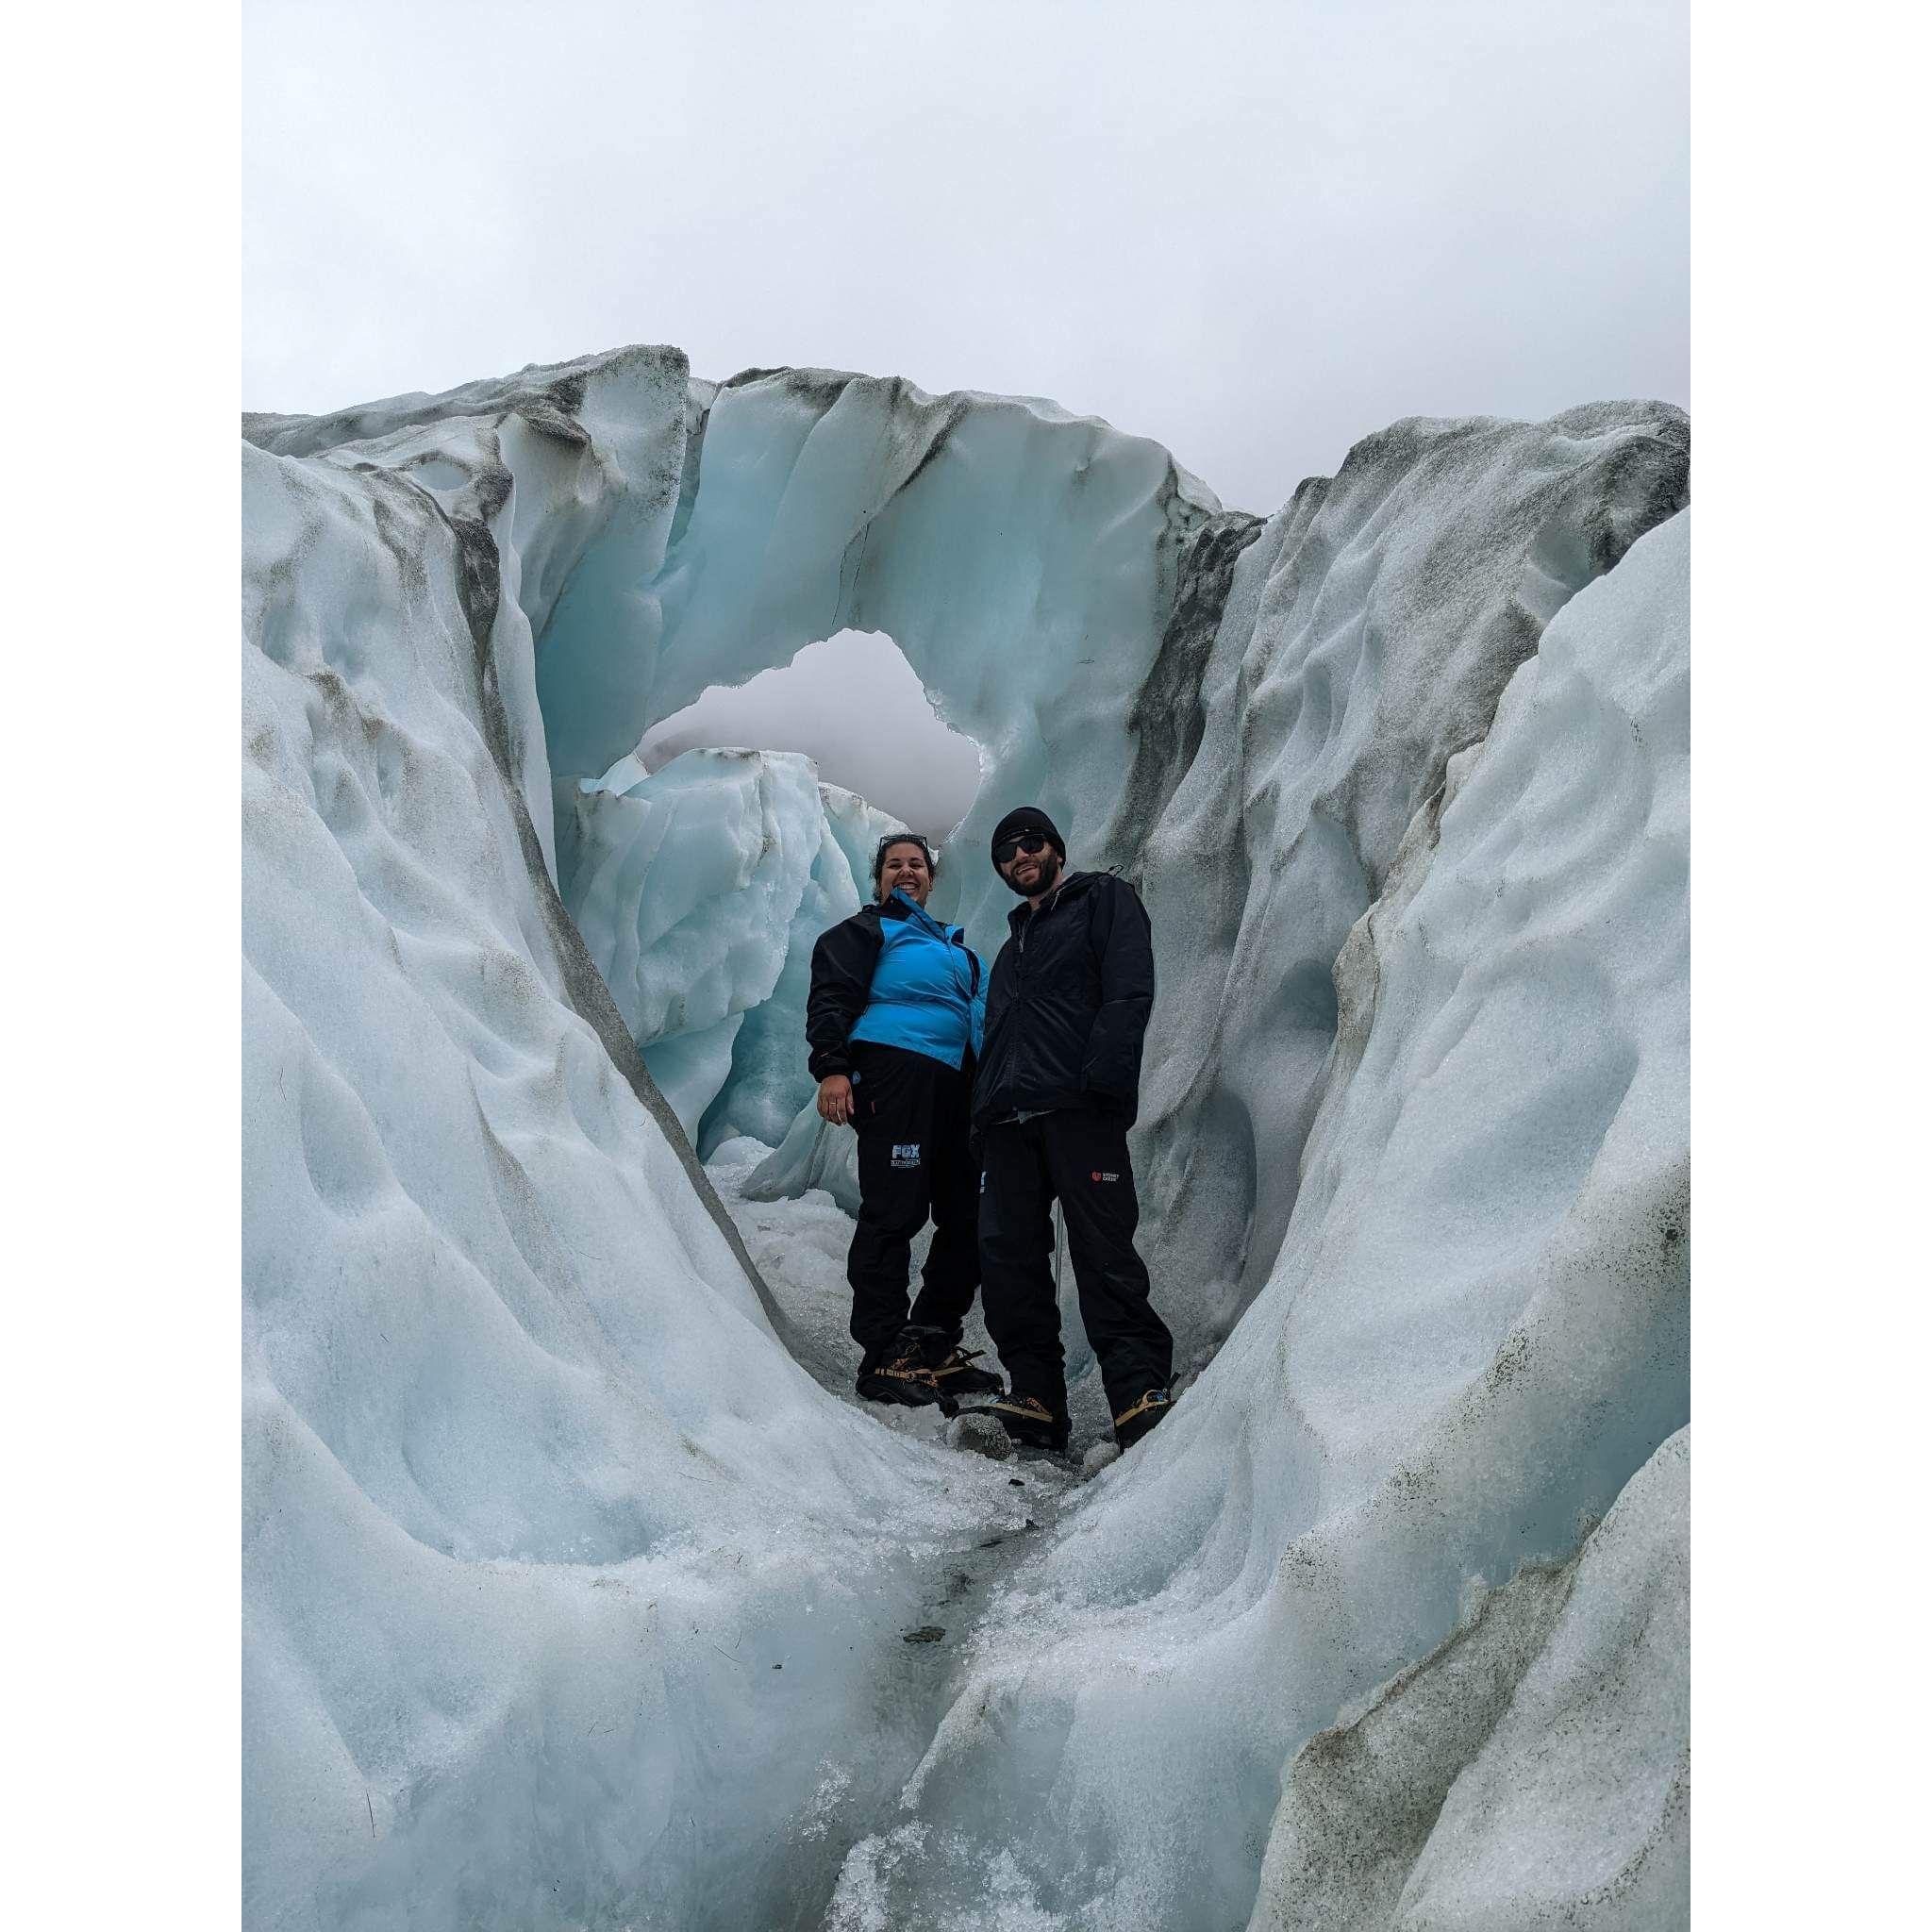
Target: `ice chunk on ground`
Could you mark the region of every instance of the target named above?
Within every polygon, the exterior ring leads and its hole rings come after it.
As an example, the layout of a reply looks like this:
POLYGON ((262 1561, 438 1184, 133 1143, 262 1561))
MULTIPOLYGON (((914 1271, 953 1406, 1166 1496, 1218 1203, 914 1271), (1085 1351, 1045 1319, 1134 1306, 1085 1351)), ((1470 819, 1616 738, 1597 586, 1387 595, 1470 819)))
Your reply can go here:
POLYGON ((995 1460, 1008 1460, 1014 1456, 1014 1443, 995 1418, 975 1414, 966 1414, 956 1418, 947 1427, 945 1439, 949 1447, 986 1456, 995 1460))
POLYGON ((856 1134, 832 1127, 817 1114, 815 1104, 808 1102, 796 1115, 781 1141, 744 1181, 743 1193, 746 1200, 767 1202, 799 1197, 813 1190, 825 1191, 847 1215, 857 1218, 860 1207, 856 1134))

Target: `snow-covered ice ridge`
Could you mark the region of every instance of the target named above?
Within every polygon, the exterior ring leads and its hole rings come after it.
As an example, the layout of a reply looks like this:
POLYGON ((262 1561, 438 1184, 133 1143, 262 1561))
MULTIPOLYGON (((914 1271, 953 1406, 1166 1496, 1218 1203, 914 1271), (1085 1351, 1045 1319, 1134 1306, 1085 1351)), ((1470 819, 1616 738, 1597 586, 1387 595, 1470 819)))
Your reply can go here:
POLYGON ((1426 1716, 1359 1733, 1414 1790, 1447 1779, 1439 1820, 1407 1818, 1402 1883, 1364 1924, 1677 1924, 1678 1810, 1679 1647, 1645 1649, 1601 1806, 1538 1807, 1539 1735, 1596 1683, 1588 1635, 1669 1579, 1668 1485, 1624 1485, 1688 1420, 1688 425, 1666 405, 1594 404, 1541 425, 1410 420, 1369 439, 1267 522, 1223 508, 1158 446, 1041 403, 796 370, 695 382, 677 351, 640 348, 341 414, 246 423, 248 1902, 256 1924, 1264 1925, 1321 1923, 1307 1807, 1332 1809, 1297 1753, 1461 1629, 1471 1589, 1505 1590, 1524 1558, 1561 1567, 1615 1503, 1619 1559, 1576 1569, 1561 1670, 1532 1661, 1461 1757, 1426 1716), (888 631, 987 770, 936 901, 991 952, 1008 901, 980 858, 991 819, 1029 796, 1070 829, 1075 864, 1127 868, 1154 913, 1160 975, 1137 1148, 1157 1295, 1200 1374, 1163 1430, 1090 1482, 979 1620, 934 1716, 903 1681, 931 1566, 1014 1510, 1003 1470, 883 1430, 810 1382, 636 1043, 701 1134, 774 1139, 802 1091, 784 1046, 801 998, 797 934, 858 895, 867 821, 784 761, 689 754, 643 785, 605 779, 660 718, 842 627, 888 631))

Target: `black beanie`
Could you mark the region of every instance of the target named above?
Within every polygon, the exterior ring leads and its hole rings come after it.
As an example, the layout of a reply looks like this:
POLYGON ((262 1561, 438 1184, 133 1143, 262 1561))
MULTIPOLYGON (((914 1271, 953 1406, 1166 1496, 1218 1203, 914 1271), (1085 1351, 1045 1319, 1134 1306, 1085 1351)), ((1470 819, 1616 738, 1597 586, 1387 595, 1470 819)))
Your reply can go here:
POLYGON ((1067 856, 1065 842, 1050 818, 1037 806, 1025 806, 1009 812, 995 825, 990 845, 995 850, 1004 841, 1030 831, 1043 835, 1064 863, 1067 856))

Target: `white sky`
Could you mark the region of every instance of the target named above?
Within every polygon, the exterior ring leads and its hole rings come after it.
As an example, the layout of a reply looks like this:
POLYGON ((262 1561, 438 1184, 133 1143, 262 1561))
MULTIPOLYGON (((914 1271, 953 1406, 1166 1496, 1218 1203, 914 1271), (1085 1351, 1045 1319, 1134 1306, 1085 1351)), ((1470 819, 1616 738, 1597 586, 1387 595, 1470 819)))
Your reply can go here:
POLYGON ((1333 470, 1354 440, 1405 414, 1538 414, 1609 395, 1688 400, 1688 24, 1683 0, 1274 0, 1274 4, 1117 0, 926 0, 835 6, 817 0, 244 0, 244 406, 313 411, 640 341, 679 343, 704 376, 788 362, 907 375, 923 386, 1041 394, 1164 441, 1231 506, 1271 511, 1306 474, 1333 470))
MULTIPOLYGON (((923 386, 1041 394, 1163 441, 1229 504, 1266 513, 1364 435, 1407 413, 1541 415, 1602 396, 1688 398, 1688 20, 1684 0, 911 0, 837 6, 819 0, 244 0, 244 407, 315 411, 641 341, 679 343, 703 376, 791 362, 907 375, 923 386)), ((930 822, 932 800, 878 800, 930 822)))
POLYGON ((972 739, 952 731, 934 717, 916 675, 895 644, 882 634, 846 630, 804 648, 784 667, 770 669, 733 690, 714 688, 647 733, 639 750, 645 770, 655 771, 678 753, 698 746, 734 745, 806 752, 815 758, 822 776, 854 791, 934 840, 942 841, 969 809, 980 780, 978 749, 972 739), (853 732, 854 716, 863 717, 863 732, 853 732))

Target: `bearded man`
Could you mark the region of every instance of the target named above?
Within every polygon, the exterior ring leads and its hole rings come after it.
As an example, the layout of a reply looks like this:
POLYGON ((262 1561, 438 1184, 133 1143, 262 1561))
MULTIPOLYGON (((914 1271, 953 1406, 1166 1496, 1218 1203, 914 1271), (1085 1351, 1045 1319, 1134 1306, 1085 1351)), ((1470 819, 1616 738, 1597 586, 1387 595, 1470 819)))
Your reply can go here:
POLYGON ((984 1320, 1010 1381, 1010 1395, 990 1407, 1010 1437, 1024 1446, 1064 1453, 1069 1434, 1064 1361, 1053 1266, 1052 1203, 1061 1206, 1083 1324, 1100 1365, 1117 1441, 1124 1450, 1161 1421, 1171 1406, 1172 1336, 1151 1304, 1148 1273, 1133 1243, 1139 1208, 1125 1135, 1136 1115, 1142 1044, 1156 990, 1150 924, 1134 888, 1111 874, 1067 871, 1065 841, 1044 810, 1026 806, 1006 815, 992 835, 991 858, 1003 881, 1022 898, 991 974, 973 1113, 984 1168, 978 1222, 984 1320))

